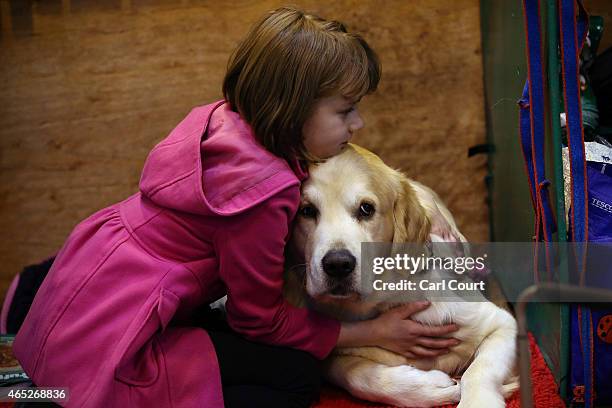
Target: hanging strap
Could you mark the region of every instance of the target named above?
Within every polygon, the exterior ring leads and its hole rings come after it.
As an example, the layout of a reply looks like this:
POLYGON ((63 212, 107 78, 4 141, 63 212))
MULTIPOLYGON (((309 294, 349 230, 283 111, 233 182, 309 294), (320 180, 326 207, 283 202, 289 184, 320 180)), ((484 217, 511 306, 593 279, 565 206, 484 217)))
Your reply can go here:
POLYGON ((562 73, 564 89, 564 100, 566 116, 566 126, 568 142, 571 182, 572 187, 570 220, 571 226, 572 241, 577 243, 586 242, 588 238, 588 218, 586 165, 580 91, 579 62, 580 52, 586 36, 588 20, 583 7, 574 0, 558 0, 560 12, 559 18, 560 36, 560 44, 562 60, 562 73))
POLYGON ((545 244, 546 269, 550 275, 551 269, 551 249, 552 235, 556 230, 556 225, 550 201, 549 187, 550 183, 545 176, 545 117, 544 74, 542 62, 540 17, 539 0, 523 0, 523 4, 526 32, 528 77, 519 103, 520 111, 519 118, 520 122, 521 144, 530 186, 531 198, 535 213, 534 254, 534 278, 536 282, 540 281, 538 271, 538 242, 543 240, 545 244))
MULTIPOLYGON (((523 0, 523 5, 526 31, 528 78, 519 101, 520 115, 521 144, 530 186, 531 198, 535 213, 535 241, 544 240, 547 270, 550 271, 551 256, 549 243, 556 228, 548 191, 550 183, 545 177, 545 119, 544 76, 542 64, 540 15, 539 0, 523 0)), ((588 20, 582 4, 573 0, 557 0, 559 10, 560 44, 562 59, 565 110, 566 116, 572 187, 570 222, 571 239, 577 246, 578 250, 574 257, 583 282, 586 260, 586 242, 588 238, 588 221, 586 165, 582 121, 579 72, 579 54, 585 39, 588 20)), ((593 331, 591 311, 588 305, 578 308, 584 368, 585 394, 585 408, 593 407, 593 331)), ((534 252, 534 271, 536 283, 539 279, 538 272, 537 243, 534 252)), ((551 118, 554 122, 560 118, 551 118)))
MULTIPOLYGON (((581 284, 585 281, 588 232, 588 190, 580 91, 579 56, 587 33, 588 17, 580 1, 570 0, 559 0, 559 10, 560 44, 562 60, 562 73, 564 88, 564 100, 566 116, 566 126, 568 142, 571 180, 571 210, 569 215, 572 240, 576 249, 574 258, 581 284)), ((583 373, 585 394, 584 393, 585 408, 593 407, 594 397, 593 325, 591 308, 587 305, 583 305, 577 309, 584 367, 583 373)))

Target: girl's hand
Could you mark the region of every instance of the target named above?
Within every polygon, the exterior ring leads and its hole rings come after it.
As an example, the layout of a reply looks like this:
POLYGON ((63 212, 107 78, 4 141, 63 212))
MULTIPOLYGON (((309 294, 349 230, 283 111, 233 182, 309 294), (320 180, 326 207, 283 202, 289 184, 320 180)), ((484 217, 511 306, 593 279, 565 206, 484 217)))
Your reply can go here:
POLYGON ((419 323, 410 319, 412 315, 429 307, 429 302, 413 302, 390 310, 372 320, 353 323, 343 322, 337 344, 338 347, 379 346, 410 358, 423 358, 440 356, 449 352, 449 348, 458 345, 460 341, 453 338, 441 337, 458 330, 458 326, 454 324, 439 326, 430 326, 419 323))
POLYGON ((458 330, 459 327, 455 324, 440 326, 430 326, 411 320, 410 316, 429 307, 430 302, 412 302, 390 310, 370 321, 374 345, 396 352, 410 358, 421 358, 436 357, 448 353, 450 348, 459 344, 459 340, 452 338, 442 337, 458 330))

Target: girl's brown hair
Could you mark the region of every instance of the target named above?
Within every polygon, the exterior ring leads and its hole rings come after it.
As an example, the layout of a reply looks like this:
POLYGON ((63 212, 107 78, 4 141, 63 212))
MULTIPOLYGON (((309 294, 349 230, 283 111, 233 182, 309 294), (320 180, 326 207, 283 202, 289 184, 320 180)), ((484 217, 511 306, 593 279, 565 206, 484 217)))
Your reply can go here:
POLYGON ((233 110, 237 111, 251 126, 259 142, 267 149, 278 156, 288 159, 295 156, 301 159, 316 160, 305 149, 302 138, 302 128, 317 98, 339 94, 356 101, 376 89, 380 78, 379 58, 360 35, 348 32, 342 22, 328 21, 297 9, 285 7, 272 11, 255 24, 249 33, 235 51, 230 59, 223 85, 223 93, 233 110))

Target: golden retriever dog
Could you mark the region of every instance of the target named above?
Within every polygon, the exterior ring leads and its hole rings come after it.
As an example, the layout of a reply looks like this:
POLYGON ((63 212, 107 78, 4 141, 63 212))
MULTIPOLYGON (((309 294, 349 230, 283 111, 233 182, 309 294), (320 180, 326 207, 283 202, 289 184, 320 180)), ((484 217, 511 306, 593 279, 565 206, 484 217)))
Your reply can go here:
MULTIPOLYGON (((362 284, 361 263, 361 242, 384 242, 389 243, 447 241, 465 242, 449 211, 433 191, 385 165, 376 155, 355 145, 348 145, 341 154, 309 168, 310 175, 303 185, 301 203, 289 249, 302 263, 287 267, 285 294, 289 301, 299 306, 307 305, 342 320, 349 321, 369 319, 398 304, 389 301, 385 292, 372 293, 362 284)), ((480 296, 480 301, 432 301, 431 306, 410 318, 425 324, 438 325, 454 322, 461 328, 450 336, 462 341, 447 354, 433 358, 410 359, 382 348, 366 347, 336 349, 326 361, 326 375, 328 380, 362 399, 405 407, 430 407, 460 401, 459 408, 493 408, 505 406, 504 398, 517 388, 517 378, 512 376, 516 358, 515 344, 517 328, 514 316, 480 296), (452 380, 452 376, 461 376, 460 381, 452 380)))

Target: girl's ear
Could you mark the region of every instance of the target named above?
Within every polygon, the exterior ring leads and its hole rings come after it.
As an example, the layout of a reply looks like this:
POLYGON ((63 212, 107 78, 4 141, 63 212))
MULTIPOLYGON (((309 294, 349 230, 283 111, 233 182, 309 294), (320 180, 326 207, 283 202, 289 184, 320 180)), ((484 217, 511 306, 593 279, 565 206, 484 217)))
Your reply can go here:
POLYGON ((394 206, 394 228, 393 243, 413 243, 422 244, 428 241, 431 228, 430 221, 426 214, 425 210, 420 203, 414 190, 406 178, 402 175, 400 187, 394 206))

